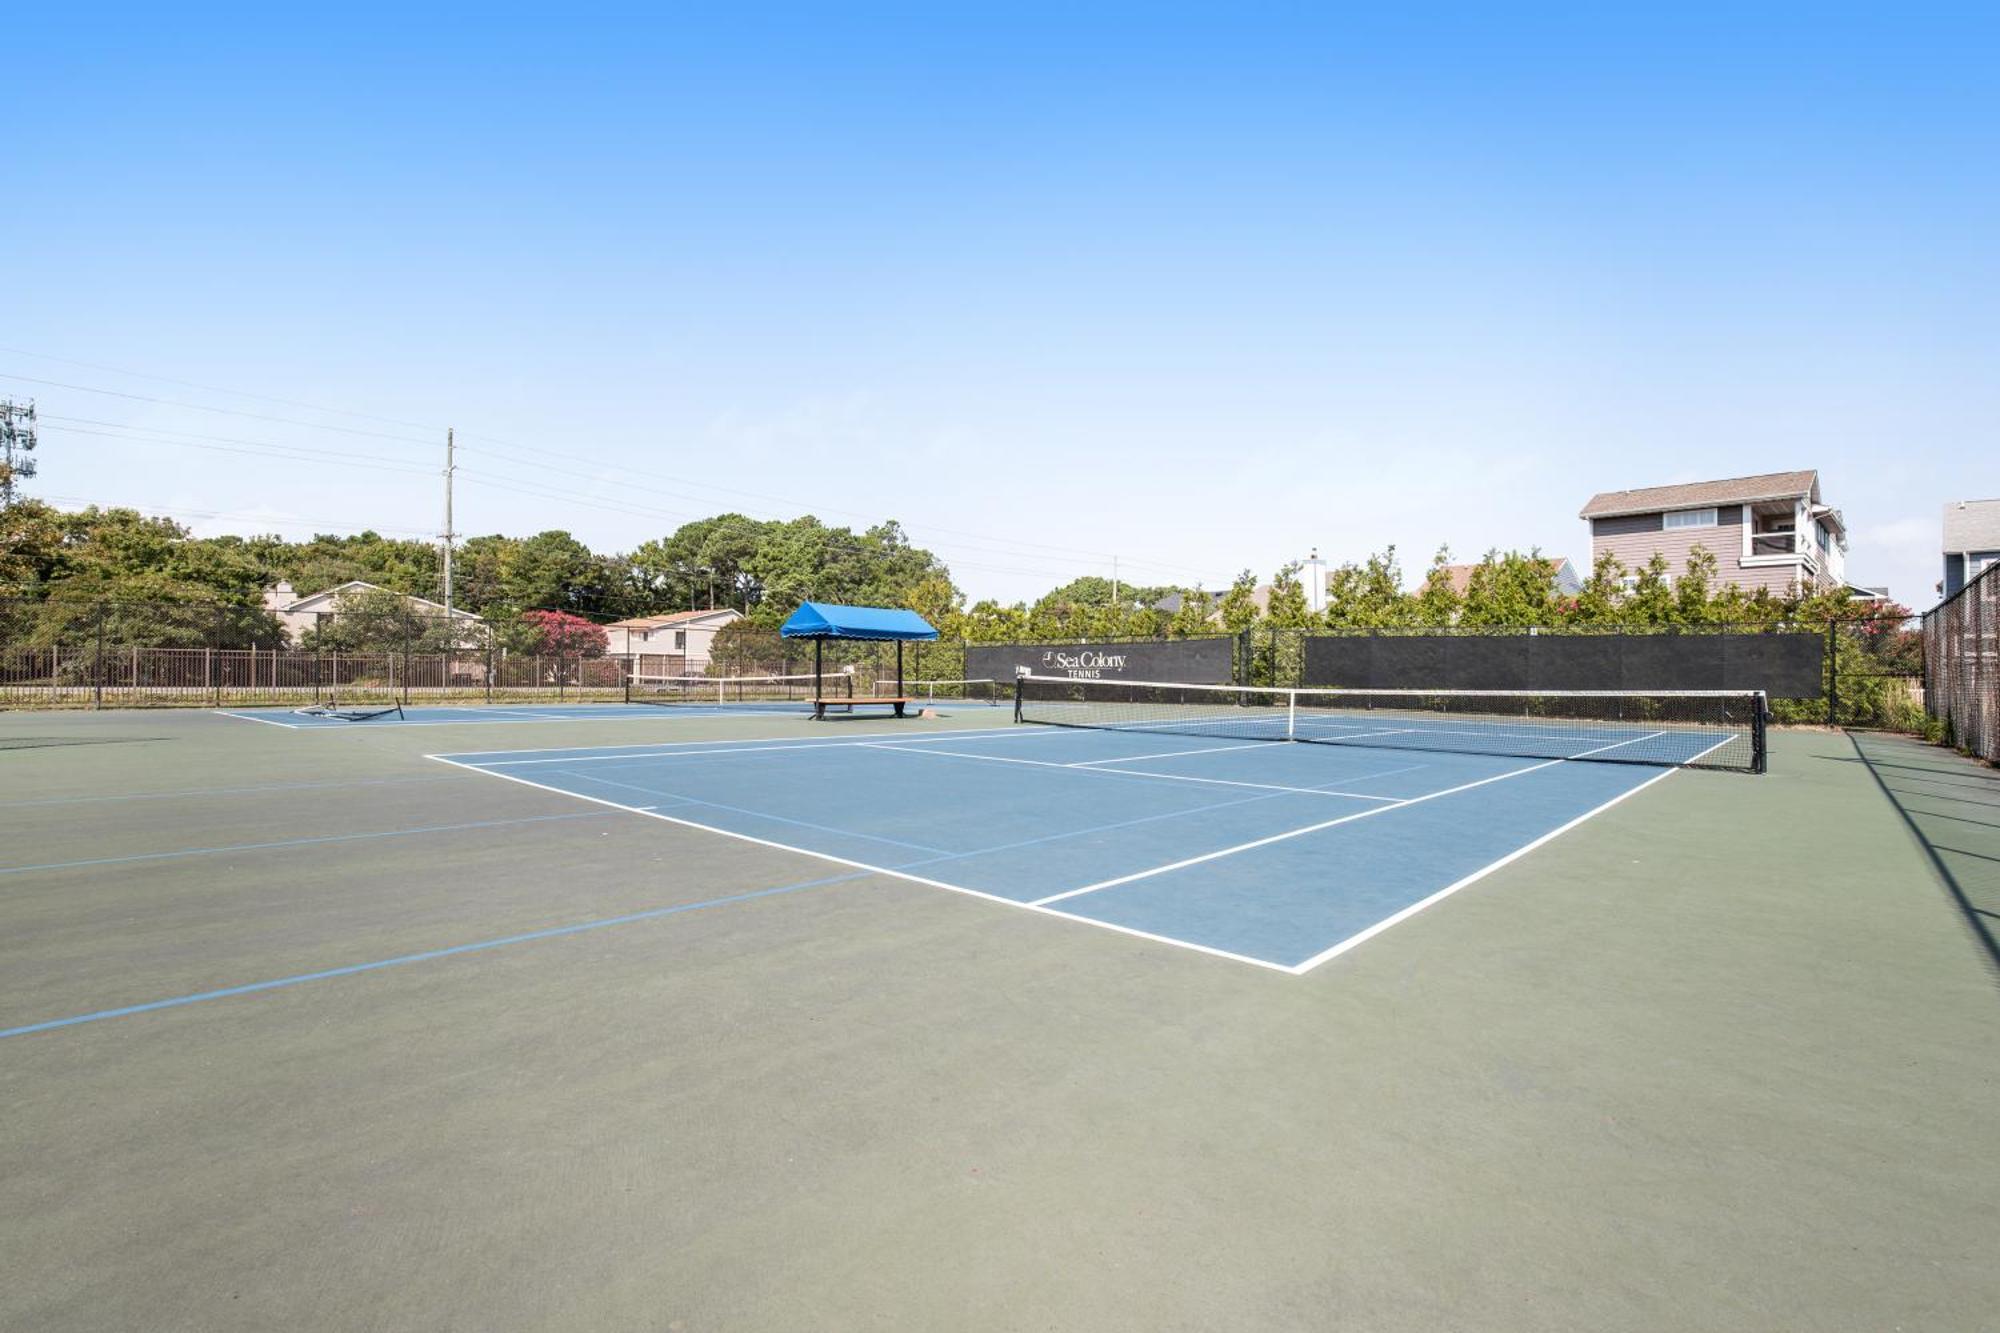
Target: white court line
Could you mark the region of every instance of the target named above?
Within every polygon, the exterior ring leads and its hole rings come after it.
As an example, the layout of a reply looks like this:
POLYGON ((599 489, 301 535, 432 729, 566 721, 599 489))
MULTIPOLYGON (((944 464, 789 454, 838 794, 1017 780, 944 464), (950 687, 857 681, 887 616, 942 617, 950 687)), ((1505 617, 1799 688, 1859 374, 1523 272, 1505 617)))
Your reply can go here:
MULTIPOLYGON (((1580 758, 1663 736, 1675 734, 1665 730, 1660 730, 1614 743, 1601 746, 1576 757, 1580 758)), ((1727 737, 1701 752, 1703 755, 1729 742, 1732 738, 1727 737)))
MULTIPOLYGON (((784 742, 784 737, 739 737, 683 740, 657 740, 594 746, 576 745, 529 747, 499 751, 457 751, 453 757, 487 755, 572 754, 580 761, 619 757, 601 753, 607 751, 635 751, 660 749, 664 757, 689 747, 756 744, 763 741, 784 742)), ((855 732, 853 739, 842 737, 810 738, 796 743, 796 748, 834 748, 868 743, 864 738, 893 737, 915 744, 941 740, 980 739, 1061 735, 1060 731, 1009 726, 1001 729, 969 728, 928 736, 905 737, 899 728, 855 732)))
MULTIPOLYGON (((1590 819, 1677 772, 1678 768, 1668 768, 1517 849, 1292 967, 1293 975, 1302 975, 1517 860, 1590 819)), ((1735 738, 1727 738, 1695 755, 1688 763, 1693 763, 1735 738)))
POLYGON ((310 730, 316 728, 307 728, 296 724, 277 721, 273 719, 258 717, 250 714, 218 709, 212 711, 217 715, 245 721, 260 723, 290 730, 310 730))
POLYGON ((823 861, 952 892, 1067 921, 1080 923, 1134 937, 1292 975, 1294 969, 1284 964, 1073 914, 894 869, 738 832, 708 824, 536 782, 529 779, 462 762, 444 755, 425 755, 427 759, 564 796, 773 849, 786 851, 823 861))
MULTIPOLYGON (((1327 796, 1385 802, 1398 799, 1373 794, 1339 791, 1318 787, 1312 788, 1136 770, 1093 767, 1087 762, 1057 762, 932 749, 918 751, 910 748, 911 753, 978 761, 1040 767, 1107 776, 1119 776, 1207 785, 1217 785, 1316 796, 1327 796)), ((889 751, 904 750, 904 746, 871 742, 866 748, 889 751)), ((1255 742, 1258 747, 1276 742, 1255 742)))
MULTIPOLYGON (((390 724, 398 729, 424 727, 493 725, 516 723, 581 723, 632 722, 657 718, 680 721, 692 718, 769 718, 774 715, 768 711, 693 711, 677 713, 658 708, 636 711, 638 707, 607 702, 602 704, 583 704, 576 707, 632 709, 614 714, 543 714, 511 713, 495 718, 502 710, 470 705, 466 711, 479 716, 434 720, 400 720, 390 724)), ((208 710, 223 716, 308 732, 348 732, 352 727, 332 724, 299 725, 227 710, 208 710)), ((677 742, 654 741, 640 744, 702 744, 698 741, 677 742)), ((444 707, 448 705, 413 704, 411 708, 444 707)), ((546 749, 600 747, 540 747, 546 749)), ((802 719, 807 715, 802 711, 797 716, 802 719)))
POLYGON ((1085 768, 1102 765, 1141 761, 1161 758, 1218 753, 1230 751, 1265 747, 1272 743, 1267 741, 1254 741, 1241 744, 1195 748, 1078 762, 1072 766, 1085 768))
MULTIPOLYGON (((757 738, 739 738, 729 741, 687 742, 655 742, 654 745, 672 747, 684 744, 729 744, 736 748, 701 750, 662 749, 655 752, 642 752, 593 753, 561 758, 563 747, 552 747, 557 757, 519 760, 501 759, 482 761, 484 766, 509 766, 603 762, 639 759, 702 758, 720 754, 751 753, 796 750, 829 750, 851 748, 895 748, 871 741, 839 739, 788 741, 772 738, 773 743, 764 743, 757 738)), ((1010 737, 1016 733, 1006 732, 985 735, 976 731, 927 739, 954 740, 967 736, 989 739, 1010 737)), ((870 736, 895 736, 893 732, 863 733, 870 736)), ((925 738, 914 738, 905 743, 911 745, 925 743, 925 738)), ((506 751, 492 753, 546 753, 542 751, 506 751)), ((462 752, 466 754, 481 754, 489 752, 462 752)), ((598 747, 571 747, 588 750, 598 747)))
POLYGON ((1365 810, 1141 871, 1109 879, 1035 900, 1035 905, 1043 905, 1122 885, 1295 838, 1370 817, 1387 813, 1572 761, 1596 752, 1592 750, 1574 756, 1546 761, 1438 791, 1365 810))

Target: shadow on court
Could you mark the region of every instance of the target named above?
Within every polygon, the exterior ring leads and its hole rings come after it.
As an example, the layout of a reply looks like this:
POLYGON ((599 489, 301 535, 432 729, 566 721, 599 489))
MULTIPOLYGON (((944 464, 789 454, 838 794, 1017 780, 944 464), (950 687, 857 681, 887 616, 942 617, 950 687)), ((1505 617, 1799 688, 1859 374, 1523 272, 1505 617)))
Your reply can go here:
POLYGON ((1986 956, 1996 980, 2000 982, 2000 771, 1939 748, 1907 738, 1849 733, 1849 739, 1859 759, 1907 825, 1986 956))

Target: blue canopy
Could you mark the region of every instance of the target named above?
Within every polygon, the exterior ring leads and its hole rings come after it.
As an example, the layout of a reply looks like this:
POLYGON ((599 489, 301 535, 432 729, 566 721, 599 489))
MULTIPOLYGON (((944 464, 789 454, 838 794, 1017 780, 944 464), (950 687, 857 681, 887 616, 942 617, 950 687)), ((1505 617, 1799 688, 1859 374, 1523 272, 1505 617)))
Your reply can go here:
POLYGON ((808 602, 802 604, 781 627, 780 634, 786 637, 894 641, 936 640, 939 632, 916 612, 901 609, 845 606, 808 602))

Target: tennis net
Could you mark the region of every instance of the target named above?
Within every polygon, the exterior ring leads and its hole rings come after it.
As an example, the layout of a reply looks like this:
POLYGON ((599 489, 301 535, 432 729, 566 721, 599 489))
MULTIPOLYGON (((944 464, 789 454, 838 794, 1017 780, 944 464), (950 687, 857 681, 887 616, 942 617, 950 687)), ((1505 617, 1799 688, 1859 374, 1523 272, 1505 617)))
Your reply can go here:
POLYGON ((1765 771, 1766 702, 1761 692, 1687 691, 1441 690, 1250 687, 1077 679, 1024 675, 1015 680, 1016 722, 1250 740, 1266 740, 1523 757, 1724 769, 1758 773, 1765 771))
MULTIPOLYGON (((944 703, 1001 704, 1012 700, 1013 686, 995 679, 937 679, 905 681, 904 693, 913 700, 926 705, 944 703)), ((892 682, 878 683, 878 693, 885 693, 891 688, 892 682)))
MULTIPOLYGON (((632 704, 729 706, 742 704, 809 703, 815 696, 816 676, 810 674, 719 677, 705 676, 631 676, 626 682, 625 701, 632 704)), ((823 678, 828 697, 847 697, 852 691, 852 677, 834 673, 823 678)))

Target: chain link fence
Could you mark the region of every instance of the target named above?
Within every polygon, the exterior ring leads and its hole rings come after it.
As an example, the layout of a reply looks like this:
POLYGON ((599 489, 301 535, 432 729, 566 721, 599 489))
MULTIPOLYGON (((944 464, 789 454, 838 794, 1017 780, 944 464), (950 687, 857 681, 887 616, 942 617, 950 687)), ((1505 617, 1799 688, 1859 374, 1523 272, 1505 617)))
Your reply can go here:
MULTIPOLYGON (((518 701, 611 700, 630 684, 682 676, 800 675, 814 670, 814 645, 741 621, 715 635, 705 659, 681 653, 609 654, 599 627, 424 615, 401 599, 283 619, 258 607, 67 598, 0 598, 0 707, 240 706, 341 700, 518 701)), ((1994 636, 2000 629, 2000 584, 1988 574, 1923 619, 1863 613, 1810 629, 1826 636, 1824 687, 1813 695, 1772 701, 1776 721, 1935 731, 1925 707, 1964 744, 1992 758, 1996 733, 1994 636)), ((1304 685, 1307 638, 1335 634, 1483 637, 1549 634, 1751 634, 1798 632, 1807 626, 1776 624, 1681 627, 1408 627, 1339 632, 1258 625, 1235 638, 1235 681, 1247 685, 1304 685)), ((967 642, 908 643, 899 664, 896 644, 830 640, 823 647, 824 670, 849 676, 856 694, 884 694, 904 682, 957 681, 967 676, 967 642)), ((1084 637, 1078 646, 1128 642, 1084 637)), ((1050 642, 1042 634, 999 642, 1050 642)))
MULTIPOLYGON (((420 613, 398 598, 377 598, 369 607, 281 617, 258 607, 69 598, 0 598, 0 708, 302 705, 326 700, 428 702, 608 701, 623 698, 628 685, 658 684, 682 676, 797 676, 815 670, 814 644, 740 621, 715 636, 705 656, 676 652, 608 653, 601 628, 587 625, 489 621, 420 613)), ((846 677, 856 695, 892 693, 898 679, 897 644, 831 640, 823 645, 824 671, 846 677)), ((965 644, 944 641, 905 644, 900 676, 906 683, 959 681, 965 674, 965 644)))
POLYGON ((290 618, 290 624, 256 607, 71 599, 0 599, 0 707, 237 706, 343 700, 559 700, 621 697, 628 674, 641 669, 674 675, 688 670, 684 655, 615 656, 604 653, 602 631, 588 626, 491 625, 464 615, 448 619, 394 609, 332 611, 290 618))
POLYGON ((1992 566, 1922 618, 1922 658, 1926 701, 1930 715, 1942 726, 1944 741, 1990 762, 2000 762, 2000 566, 1992 566))

